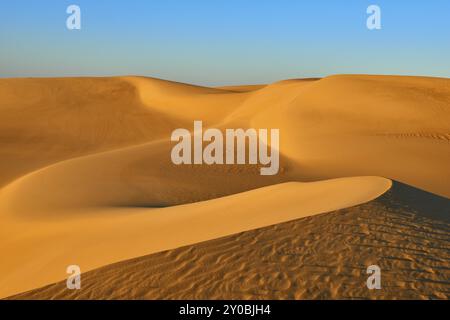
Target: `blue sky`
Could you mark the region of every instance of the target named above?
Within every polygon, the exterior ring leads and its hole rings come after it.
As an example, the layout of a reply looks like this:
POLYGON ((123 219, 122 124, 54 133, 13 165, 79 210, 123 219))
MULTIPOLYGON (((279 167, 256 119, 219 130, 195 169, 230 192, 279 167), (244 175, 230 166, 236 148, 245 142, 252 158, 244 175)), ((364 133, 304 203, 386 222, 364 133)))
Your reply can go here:
POLYGON ((142 75, 198 84, 213 85, 271 82, 287 78, 316 77, 342 73, 396 74, 450 77, 450 0, 308 0, 70 0, 16 0, 0 2, 0 77, 93 76, 122 75, 142 75), (371 31, 366 28, 366 8, 372 4, 380 5, 382 16, 382 30, 371 31), (71 3, 81 7, 81 30, 70 31, 66 28, 67 8, 71 3))

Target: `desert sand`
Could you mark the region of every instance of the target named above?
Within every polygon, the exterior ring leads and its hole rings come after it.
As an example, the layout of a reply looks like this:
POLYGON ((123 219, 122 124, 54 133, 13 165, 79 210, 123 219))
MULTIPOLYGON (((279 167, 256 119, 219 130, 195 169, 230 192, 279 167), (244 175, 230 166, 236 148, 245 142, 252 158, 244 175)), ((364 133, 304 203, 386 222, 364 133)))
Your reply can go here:
POLYGON ((450 284, 449 252, 450 206, 449 200, 396 182, 392 189, 376 200, 357 206, 250 231, 121 262, 103 267, 83 274, 83 290, 67 290, 65 281, 11 297, 11 299, 250 299, 254 300, 263 299, 448 299, 450 284), (367 290, 365 283, 367 279, 366 267, 373 264, 379 265, 382 270, 382 290, 367 290))
POLYGON ((181 297, 294 298, 351 298, 372 297, 360 283, 363 266, 382 255, 380 264, 388 269, 388 287, 406 289, 400 293, 394 289, 376 293, 378 298, 447 298, 449 289, 448 205, 450 194, 450 80, 442 78, 340 75, 319 79, 288 80, 266 85, 208 88, 143 77, 35 79, 0 79, 0 248, 3 258, 0 267, 0 299, 64 280, 67 265, 78 264, 85 273, 88 290, 68 292, 58 284, 19 297, 42 298, 177 298, 181 297), (280 173, 275 176, 260 176, 257 165, 176 166, 170 162, 170 133, 177 128, 191 128, 193 120, 202 120, 205 126, 220 128, 276 128, 280 130, 280 173), (385 201, 389 194, 398 194, 391 180, 410 186, 400 200, 385 201), (168 278, 147 277, 148 273, 162 269, 167 264, 168 278), (279 253, 294 250, 294 257, 303 263, 291 267, 291 255, 279 253), (258 252, 259 260, 248 259, 249 252, 258 252), (132 289, 134 281, 143 282, 138 291, 132 289), (413 276, 423 276, 424 281, 415 284, 413 276), (430 194, 417 203, 417 195, 430 194), (217 280, 228 275, 221 285, 217 280), (234 281, 241 276, 243 285, 234 281), (308 260, 313 250, 314 260, 308 260))

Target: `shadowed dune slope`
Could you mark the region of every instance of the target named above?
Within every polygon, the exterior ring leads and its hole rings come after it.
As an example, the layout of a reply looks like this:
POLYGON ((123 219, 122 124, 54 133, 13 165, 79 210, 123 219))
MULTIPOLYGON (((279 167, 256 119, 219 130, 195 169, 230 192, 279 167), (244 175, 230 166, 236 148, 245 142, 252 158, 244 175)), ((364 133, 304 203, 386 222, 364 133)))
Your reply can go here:
POLYGON ((15 296, 10 299, 211 299, 348 299, 450 299, 450 244, 449 240, 450 224, 440 217, 450 217, 450 200, 442 198, 396 182, 392 189, 378 199, 362 205, 242 233, 218 239, 121 262, 82 274, 82 290, 67 290, 64 281, 15 296), (380 266, 382 274, 382 290, 368 290, 366 286, 366 267, 373 264, 380 266), (427 209, 422 206, 424 197, 434 203, 433 207, 427 209))

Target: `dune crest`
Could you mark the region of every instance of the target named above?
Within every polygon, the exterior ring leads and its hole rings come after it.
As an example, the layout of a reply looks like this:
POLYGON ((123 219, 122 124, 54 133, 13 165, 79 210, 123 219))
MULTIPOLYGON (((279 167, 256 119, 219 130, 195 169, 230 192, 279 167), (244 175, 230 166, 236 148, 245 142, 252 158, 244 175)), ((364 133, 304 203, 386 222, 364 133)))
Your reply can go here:
POLYGON ((78 264, 84 272, 105 265, 123 260, 199 242, 295 219, 352 206, 372 200, 387 191, 391 185, 391 180, 375 177, 356 177, 308 183, 290 183, 280 184, 203 202, 157 209, 151 209, 127 207, 72 207, 68 204, 51 215, 35 210, 26 217, 19 215, 3 216, 3 222, 0 228, 0 250, 8 255, 8 260, 0 266, 0 297, 4 297, 64 279, 66 267, 71 264, 78 264))
POLYGON ((450 79, 414 77, 340 75, 317 79, 286 80, 263 86, 208 88, 143 77, 40 79, 0 79, 0 247, 6 261, 0 265, 0 298, 63 279, 67 264, 78 264, 85 271, 118 261, 359 204, 375 199, 389 189, 392 179, 450 198, 450 131, 450 79), (231 129, 242 128, 278 129, 280 136, 279 173, 273 176, 261 176, 258 165, 201 165, 178 166, 171 162, 171 133, 178 128, 190 128, 194 120, 201 120, 205 128, 231 129))
POLYGON ((364 204, 324 214, 317 215, 154 254, 109 265, 83 274, 84 289, 68 291, 64 281, 15 296, 10 299, 250 299, 254 300, 269 299, 448 299, 450 271, 448 267, 448 231, 450 227, 450 200, 395 182, 393 187, 379 198, 364 204), (366 267, 375 264, 382 269, 382 290, 368 290, 365 286, 367 278, 366 267))

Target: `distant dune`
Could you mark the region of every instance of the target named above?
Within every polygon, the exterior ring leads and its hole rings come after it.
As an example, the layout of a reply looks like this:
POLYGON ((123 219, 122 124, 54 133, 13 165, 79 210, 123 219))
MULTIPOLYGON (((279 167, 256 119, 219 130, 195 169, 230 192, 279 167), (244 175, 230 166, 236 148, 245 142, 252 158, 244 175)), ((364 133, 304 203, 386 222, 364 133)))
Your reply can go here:
MULTIPOLYGON (((376 252, 389 252, 405 259, 403 241, 418 240, 417 246, 410 250, 424 250, 424 259, 412 257, 410 268, 422 273, 432 256, 444 264, 438 268, 430 264, 431 281, 441 281, 448 285, 448 248, 444 239, 449 236, 446 219, 450 192, 450 80, 443 78, 339 75, 318 79, 287 80, 267 85, 208 88, 143 77, 35 79, 0 79, 0 250, 4 258, 0 268, 0 297, 6 297, 66 279, 66 265, 77 264, 88 274, 91 291, 64 293, 58 285, 32 294, 32 298, 45 297, 145 298, 178 297, 170 291, 129 291, 125 280, 118 281, 116 290, 112 284, 95 284, 95 278, 105 271, 112 281, 139 260, 106 266, 114 263, 155 253, 143 258, 146 264, 172 257, 197 278, 199 268, 211 268, 210 262, 201 261, 196 266, 186 246, 205 241, 205 259, 229 254, 212 248, 231 241, 246 247, 253 235, 263 234, 274 239, 273 250, 283 249, 283 236, 274 231, 281 227, 286 237, 290 227, 297 231, 287 243, 304 258, 310 248, 317 248, 317 258, 333 249, 342 265, 355 252, 343 242, 334 248, 330 236, 352 231, 347 241, 366 243, 367 238, 376 252), (202 120, 206 127, 225 128, 276 128, 280 130, 280 173, 275 176, 261 176, 257 165, 199 165, 176 166, 170 160, 171 132, 178 128, 192 129, 193 120, 202 120), (441 215, 421 219, 408 207, 399 209, 375 199, 391 188, 391 179, 417 188, 415 195, 429 192, 441 197, 438 206, 427 208, 441 215), (399 220, 409 224, 390 232, 403 233, 387 241, 371 241, 370 234, 360 233, 361 223, 379 231, 375 224, 399 220), (311 230, 319 230, 327 218, 359 226, 343 230, 336 224, 323 226, 327 233, 322 244, 319 236, 305 242, 298 240, 311 230), (412 238, 414 230, 423 230, 423 240, 412 238), (428 246, 437 234, 440 248, 428 246), (183 252, 183 259, 179 258, 171 252, 183 252), (250 230, 274 225, 260 232, 250 230), (333 211, 330 215, 304 218, 333 211), (97 285, 102 295, 94 293, 97 285), (438 223, 436 232, 430 226, 438 223)), ((331 279, 312 275, 301 284, 316 279, 318 291, 304 292, 291 287, 293 276, 302 270, 293 268, 285 277, 291 284, 282 294, 261 291, 261 297, 370 297, 355 289, 326 289, 331 279)), ((239 297, 257 298, 256 294, 243 290, 215 290, 193 285, 185 297, 229 297, 232 291, 239 297)), ((443 287, 429 286, 403 297, 443 298, 443 287)), ((266 255, 284 269, 284 259, 271 252, 266 255)), ((363 253, 354 264, 361 266, 371 259, 363 253)), ((230 259, 229 268, 237 267, 231 262, 246 251, 238 251, 230 259)), ((409 206, 416 199, 406 196, 401 202, 409 206)), ((266 277, 277 277, 271 268, 264 271, 266 277)), ((427 198, 416 205, 437 203, 427 198)), ((137 268, 135 278, 148 271, 137 268)), ((227 262, 223 268, 215 271, 227 274, 227 262)), ((182 279, 180 285, 187 286, 188 280, 182 279)), ((392 290, 383 297, 393 297, 392 290)), ((348 276, 337 277, 345 282, 348 276)), ((261 280, 261 286, 271 286, 261 280)), ((414 286, 404 285, 414 292, 414 286)), ((147 285, 154 286, 152 278, 147 285)))

